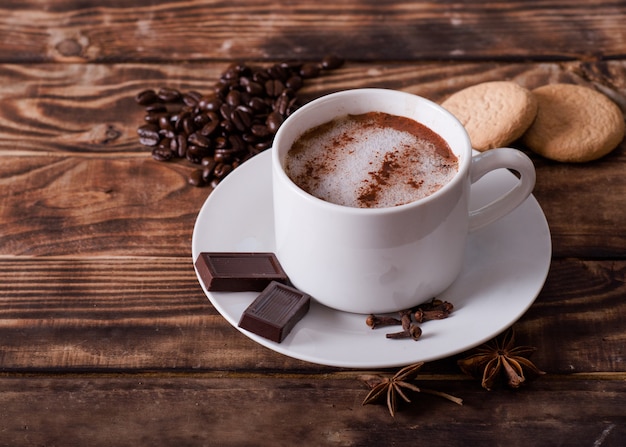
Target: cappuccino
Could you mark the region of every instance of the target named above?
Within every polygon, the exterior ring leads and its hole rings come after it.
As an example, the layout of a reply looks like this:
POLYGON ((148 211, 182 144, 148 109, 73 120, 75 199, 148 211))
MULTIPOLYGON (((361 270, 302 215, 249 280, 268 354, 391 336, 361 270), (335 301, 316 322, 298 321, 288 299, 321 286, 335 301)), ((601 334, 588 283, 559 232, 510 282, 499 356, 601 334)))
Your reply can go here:
POLYGON ((345 206, 363 208, 383 208, 406 204, 431 195, 451 180, 458 172, 458 160, 442 137, 427 127, 409 118, 378 112, 370 112, 359 115, 345 115, 308 130, 296 139, 287 154, 285 161, 285 170, 290 179, 306 192, 325 201, 345 206))

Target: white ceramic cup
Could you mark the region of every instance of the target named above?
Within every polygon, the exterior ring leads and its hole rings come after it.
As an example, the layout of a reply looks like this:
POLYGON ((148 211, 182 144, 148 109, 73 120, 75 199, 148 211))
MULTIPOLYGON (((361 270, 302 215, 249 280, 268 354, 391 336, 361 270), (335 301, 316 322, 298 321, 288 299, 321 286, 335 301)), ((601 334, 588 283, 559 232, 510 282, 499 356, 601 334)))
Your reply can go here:
POLYGON ((314 100, 294 112, 280 127, 275 137, 272 152, 272 168, 276 255, 293 284, 322 304, 338 310, 357 313, 381 313, 408 309, 438 295, 453 283, 461 271, 468 233, 499 219, 520 205, 531 194, 535 181, 535 169, 530 159, 518 150, 506 148, 493 149, 473 157, 468 134, 459 121, 442 107, 424 98, 404 92, 384 89, 354 89, 331 94, 314 100), (338 205, 321 200, 300 189, 286 174, 283 166, 286 154, 296 139, 307 130, 343 115, 367 113, 372 111, 409 117, 427 126, 444 138, 458 159, 458 171, 452 180, 430 196, 401 206, 382 208, 357 208, 338 205), (508 168, 518 172, 520 179, 512 189, 481 209, 470 211, 468 203, 472 184, 488 172, 500 168, 508 168))

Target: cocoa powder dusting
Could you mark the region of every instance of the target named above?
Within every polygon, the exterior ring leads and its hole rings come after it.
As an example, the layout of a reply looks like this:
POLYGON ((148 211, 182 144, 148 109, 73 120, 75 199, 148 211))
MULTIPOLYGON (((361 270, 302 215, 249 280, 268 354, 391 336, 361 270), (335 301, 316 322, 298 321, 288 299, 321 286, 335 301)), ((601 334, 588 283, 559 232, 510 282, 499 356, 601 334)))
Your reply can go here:
POLYGON ((380 170, 367 173, 371 176, 371 180, 364 180, 365 185, 359 189, 360 193, 357 200, 358 200, 362 207, 371 207, 378 202, 378 194, 381 190, 382 187, 388 183, 388 179, 393 175, 394 171, 401 169, 403 167, 397 161, 397 153, 393 152, 387 152, 384 157, 380 170))
POLYGON ((364 208, 375 208, 402 205, 432 194, 454 176, 458 168, 458 161, 444 140, 435 132, 411 119, 378 112, 369 112, 364 114, 343 116, 308 130, 296 140, 288 154, 285 168, 290 178, 305 191, 323 200, 342 205, 364 208))

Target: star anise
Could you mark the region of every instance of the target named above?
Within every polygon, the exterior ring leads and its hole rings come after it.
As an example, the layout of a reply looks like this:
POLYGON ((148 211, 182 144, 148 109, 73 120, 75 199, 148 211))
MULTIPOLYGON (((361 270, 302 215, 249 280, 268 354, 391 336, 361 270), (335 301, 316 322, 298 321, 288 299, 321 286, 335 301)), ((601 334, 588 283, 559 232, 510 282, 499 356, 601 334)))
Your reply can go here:
POLYGON ((510 329, 502 335, 478 347, 472 355, 457 362, 463 372, 481 381, 482 387, 490 391, 499 380, 506 380, 506 384, 512 388, 517 388, 528 379, 534 378, 545 373, 538 369, 528 358, 537 348, 526 346, 515 346, 515 338, 514 331, 510 329))
POLYGON ((388 409, 392 417, 395 417, 399 395, 407 403, 411 402, 404 390, 427 393, 439 396, 447 399, 462 406, 462 399, 457 398, 446 393, 431 390, 418 387, 408 381, 415 378, 419 369, 423 366, 424 362, 420 362, 403 368, 393 376, 375 375, 364 375, 359 377, 372 389, 365 398, 362 405, 372 404, 385 395, 388 409))

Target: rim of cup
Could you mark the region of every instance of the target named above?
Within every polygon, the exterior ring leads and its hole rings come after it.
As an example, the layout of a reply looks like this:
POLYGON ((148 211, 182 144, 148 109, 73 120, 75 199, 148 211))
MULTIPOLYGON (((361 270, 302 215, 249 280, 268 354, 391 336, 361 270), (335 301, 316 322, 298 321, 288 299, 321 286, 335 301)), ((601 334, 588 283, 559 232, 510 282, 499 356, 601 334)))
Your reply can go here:
MULTIPOLYGON (((465 181, 472 157, 472 150, 469 137, 464 127, 455 116, 438 104, 426 98, 410 93, 397 90, 377 88, 357 88, 328 94, 320 97, 304 105, 292 113, 279 128, 275 136, 272 151, 272 169, 280 181, 288 183, 298 194, 319 206, 356 214, 386 214, 398 212, 435 200, 457 186, 459 182, 465 181), (405 204, 389 207, 360 208, 336 204, 319 198, 303 190, 285 173, 283 161, 287 152, 295 140, 307 130, 347 114, 365 113, 377 111, 408 117, 428 127, 439 135, 446 141, 458 160, 458 169, 453 178, 439 189, 430 195, 405 204), (380 111, 382 107, 358 105, 358 112, 354 104, 356 99, 361 105, 365 95, 380 97, 387 96, 386 100, 404 101, 404 111, 415 108, 409 107, 409 103, 415 104, 440 116, 439 121, 445 121, 446 130, 451 127, 450 132, 454 133, 454 141, 447 135, 442 135, 441 129, 433 129, 432 123, 428 123, 402 112, 402 106, 392 111, 393 106, 380 111), (319 108, 329 107, 329 104, 337 110, 331 114, 317 114, 318 118, 303 126, 299 124, 299 120, 305 120, 316 113, 319 108), (294 124, 302 130, 294 133, 291 129, 294 124), (280 144, 284 145, 282 152, 277 149, 280 144)), ((442 123, 438 127, 445 127, 442 123)))

